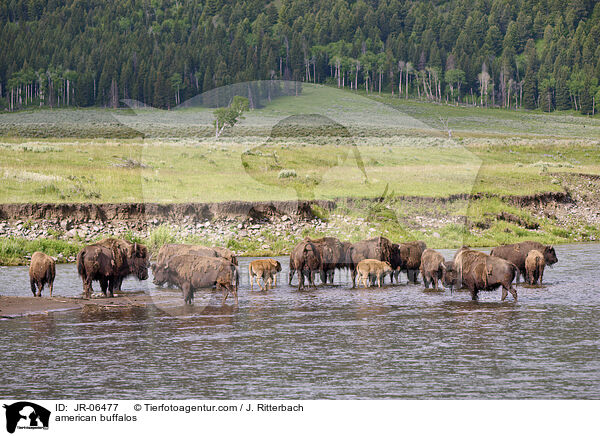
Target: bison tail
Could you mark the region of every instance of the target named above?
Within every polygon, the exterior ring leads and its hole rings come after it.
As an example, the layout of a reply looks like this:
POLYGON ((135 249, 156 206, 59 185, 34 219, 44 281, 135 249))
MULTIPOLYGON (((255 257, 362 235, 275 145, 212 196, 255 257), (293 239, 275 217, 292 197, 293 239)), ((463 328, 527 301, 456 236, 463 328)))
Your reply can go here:
POLYGON ((78 274, 82 277, 86 276, 85 275, 84 256, 84 250, 83 250, 78 253, 77 258, 77 266, 78 274))

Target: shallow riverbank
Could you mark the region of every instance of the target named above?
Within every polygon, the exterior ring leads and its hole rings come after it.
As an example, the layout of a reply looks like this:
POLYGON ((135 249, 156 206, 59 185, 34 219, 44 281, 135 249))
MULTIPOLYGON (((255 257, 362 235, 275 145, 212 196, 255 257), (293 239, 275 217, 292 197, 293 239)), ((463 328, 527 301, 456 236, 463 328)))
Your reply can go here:
POLYGON ((129 292, 125 294, 116 294, 114 298, 96 297, 98 298, 87 299, 76 297, 35 297, 13 296, 0 296, 0 318, 15 318, 32 315, 47 314, 50 312, 56 312, 72 310, 82 310, 90 313, 135 307, 144 307, 149 304, 154 304, 158 301, 167 301, 173 298, 166 296, 163 297, 151 296, 141 292, 129 292))

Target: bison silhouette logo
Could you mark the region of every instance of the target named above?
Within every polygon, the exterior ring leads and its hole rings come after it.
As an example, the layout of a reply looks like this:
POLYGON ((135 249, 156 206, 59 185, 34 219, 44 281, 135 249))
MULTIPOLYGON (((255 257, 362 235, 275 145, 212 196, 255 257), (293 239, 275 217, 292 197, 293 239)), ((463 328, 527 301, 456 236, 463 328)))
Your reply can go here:
POLYGON ((6 428, 9 433, 14 433, 16 428, 33 429, 47 429, 49 425, 49 421, 51 412, 45 408, 34 403, 24 401, 2 406, 6 409, 6 428))

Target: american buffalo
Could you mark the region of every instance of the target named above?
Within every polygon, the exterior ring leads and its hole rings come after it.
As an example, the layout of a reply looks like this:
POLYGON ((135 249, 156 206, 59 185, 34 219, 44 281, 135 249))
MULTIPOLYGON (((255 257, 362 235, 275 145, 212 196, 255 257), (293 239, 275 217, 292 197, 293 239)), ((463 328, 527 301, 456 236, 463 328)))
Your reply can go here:
POLYGON ((374 259, 362 259, 357 265, 356 270, 358 275, 359 283, 362 282, 365 288, 367 287, 367 281, 371 276, 376 278, 378 287, 380 287, 383 280, 384 275, 392 271, 392 268, 390 263, 386 261, 381 261, 374 259))
POLYGON ((517 273, 517 267, 513 264, 503 259, 485 254, 478 251, 468 249, 464 249, 459 252, 453 264, 452 271, 457 273, 452 275, 452 279, 447 276, 450 272, 445 262, 442 267, 443 271, 442 280, 444 284, 458 287, 465 286, 471 291, 472 299, 477 300, 479 290, 493 290, 502 285, 502 301, 506 298, 508 291, 512 294, 516 302, 517 299, 517 290, 511 285, 517 273))
POLYGON ((274 259, 258 259, 249 263, 249 273, 251 288, 252 291, 254 279, 261 290, 268 290, 270 284, 274 282, 275 287, 277 283, 277 276, 276 274, 282 270, 280 262, 274 259), (259 280, 261 277, 265 284, 264 289, 259 280))
POLYGON ((399 244, 399 254, 401 266, 400 265, 401 270, 406 271, 408 280, 411 283, 417 283, 417 279, 421 263, 421 257, 427 245, 422 241, 411 241, 409 242, 399 244))
POLYGON ((320 274, 322 283, 326 284, 327 282, 334 283, 334 273, 336 268, 341 268, 345 261, 345 254, 344 245, 336 237, 325 237, 318 239, 310 239, 311 242, 317 246, 321 259, 321 265, 320 274))
POLYGON ((149 257, 147 247, 141 244, 120 239, 112 238, 105 238, 95 243, 94 245, 105 247, 111 250, 116 269, 115 274, 114 289, 120 292, 123 279, 130 275, 134 275, 140 280, 146 280, 148 276, 149 257))
POLYGON ((183 291, 183 297, 186 304, 192 304, 194 296, 194 291, 199 289, 216 287, 223 290, 223 303, 225 302, 230 292, 234 295, 236 303, 238 299, 235 284, 236 270, 236 266, 227 260, 221 258, 201 256, 193 254, 185 254, 183 255, 176 255, 168 259, 167 264, 156 268, 155 273, 155 277, 160 281, 173 283, 183 291))
POLYGON ((539 284, 542 284, 543 276, 545 265, 545 259, 543 254, 537 250, 531 250, 528 254, 525 261, 526 277, 528 283, 532 285, 536 285, 539 279, 539 284))
POLYGON ((429 283, 433 284, 435 290, 438 290, 438 280, 441 279, 443 272, 442 264, 444 263, 444 257, 437 251, 427 248, 423 253, 421 257, 420 269, 426 289, 429 288, 429 283))
POLYGON ((374 259, 391 263, 392 257, 392 244, 386 237, 377 237, 371 239, 360 241, 351 245, 348 249, 347 258, 350 264, 352 281, 352 287, 356 287, 356 267, 361 260, 368 259, 374 259))
POLYGON ((38 289, 37 296, 41 297, 42 290, 45 284, 48 284, 50 297, 52 297, 53 289, 53 283, 56 275, 55 268, 55 262, 53 258, 41 252, 36 252, 32 254, 29 273, 31 289, 34 296, 36 296, 36 285, 38 289))
MULTIPOLYGON (((155 273, 156 268, 164 266, 167 263, 168 259, 176 255, 193 254, 201 256, 223 258, 235 265, 237 265, 237 259, 231 250, 219 247, 206 247, 201 245, 185 244, 165 244, 160 249, 157 255, 156 263, 151 266, 154 277, 153 283, 161 287, 165 283, 157 279, 155 273)), ((239 283, 239 276, 236 269, 236 289, 239 283)))
POLYGON ((115 262, 112 251, 105 247, 97 245, 90 245, 83 248, 77 255, 77 266, 78 272, 83 282, 83 290, 86 298, 90 298, 93 291, 92 286, 92 281, 99 281, 103 295, 107 296, 107 292, 112 297, 116 282, 118 269, 115 262))
POLYGON ((311 286, 316 287, 314 283, 315 272, 320 271, 322 262, 318 247, 309 238, 305 238, 303 241, 297 244, 290 255, 290 260, 289 283, 291 283, 294 272, 298 272, 298 289, 302 289, 304 286, 304 277, 308 278, 308 281, 311 286))
POLYGON ((546 245, 533 241, 526 241, 518 243, 496 247, 491 250, 491 255, 502 258, 516 265, 518 269, 517 276, 517 282, 518 284, 520 275, 526 276, 525 261, 529 252, 532 250, 536 250, 543 254, 546 265, 552 265, 558 262, 558 260, 554 248, 550 245, 546 245))

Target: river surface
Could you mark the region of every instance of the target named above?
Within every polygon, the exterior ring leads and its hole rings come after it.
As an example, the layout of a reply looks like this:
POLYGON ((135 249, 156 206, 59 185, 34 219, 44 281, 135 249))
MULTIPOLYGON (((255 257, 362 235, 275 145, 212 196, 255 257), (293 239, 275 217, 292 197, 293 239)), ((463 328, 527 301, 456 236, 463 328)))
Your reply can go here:
MULTIPOLYGON (((251 258, 240 258, 241 284, 237 308, 230 299, 222 306, 217 295, 199 291, 193 307, 185 307, 178 291, 156 289, 150 281, 125 280, 123 290, 174 295, 171 303, 116 310, 55 312, 2 321, 0 397, 39 399, 193 399, 341 399, 572 398, 600 399, 600 288, 597 281, 600 262, 600 244, 556 246, 559 263, 546 270, 543 287, 518 286, 519 300, 515 304, 509 294, 505 303, 500 302, 501 290, 480 293, 480 302, 471 302, 469 292, 424 292, 423 285, 397 285, 363 290, 349 289, 347 272, 336 272, 336 286, 320 286, 315 290, 298 291, 287 285, 287 258, 279 258, 283 265, 277 288, 266 292, 248 289, 247 265, 251 258)), ((27 267, 1 267, 0 272, 0 294, 30 296, 27 267)), ((74 265, 58 265, 54 296, 79 296, 82 288, 74 265)), ((441 250, 448 260, 453 252, 441 250)))

